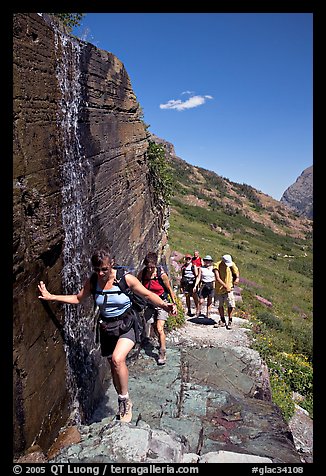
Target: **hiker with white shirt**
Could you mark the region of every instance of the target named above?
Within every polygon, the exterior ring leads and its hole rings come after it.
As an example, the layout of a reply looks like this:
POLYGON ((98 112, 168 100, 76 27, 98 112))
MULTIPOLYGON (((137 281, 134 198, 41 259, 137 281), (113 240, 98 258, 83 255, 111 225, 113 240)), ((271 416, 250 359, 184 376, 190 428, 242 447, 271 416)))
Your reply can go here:
POLYGON ((199 304, 198 308, 197 317, 201 315, 201 311, 202 305, 207 298, 207 317, 209 317, 210 311, 212 305, 212 301, 214 296, 215 276, 213 269, 213 260, 210 255, 206 255, 203 259, 204 263, 202 267, 198 268, 198 275, 196 279, 195 286, 199 289, 198 293, 199 299, 199 304))

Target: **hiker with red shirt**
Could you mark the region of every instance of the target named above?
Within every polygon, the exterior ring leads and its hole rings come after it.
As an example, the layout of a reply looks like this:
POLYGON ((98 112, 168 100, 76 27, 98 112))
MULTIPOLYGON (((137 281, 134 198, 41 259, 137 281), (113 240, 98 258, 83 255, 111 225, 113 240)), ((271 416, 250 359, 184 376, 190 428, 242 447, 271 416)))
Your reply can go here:
POLYGON ((198 268, 199 268, 205 265, 204 264, 202 259, 199 255, 199 251, 197 250, 195 250, 192 259, 192 264, 193 264, 198 268))
MULTIPOLYGON (((168 303, 168 295, 174 304, 176 299, 167 274, 160 266, 157 266, 158 258, 157 254, 153 252, 149 252, 144 259, 144 263, 145 267, 140 272, 137 277, 143 286, 160 297, 164 302, 168 303)), ((144 316, 147 323, 153 323, 154 330, 160 344, 159 357, 157 362, 160 366, 166 364, 166 338, 164 328, 165 323, 168 317, 168 313, 161 308, 150 304, 145 308, 144 316)))

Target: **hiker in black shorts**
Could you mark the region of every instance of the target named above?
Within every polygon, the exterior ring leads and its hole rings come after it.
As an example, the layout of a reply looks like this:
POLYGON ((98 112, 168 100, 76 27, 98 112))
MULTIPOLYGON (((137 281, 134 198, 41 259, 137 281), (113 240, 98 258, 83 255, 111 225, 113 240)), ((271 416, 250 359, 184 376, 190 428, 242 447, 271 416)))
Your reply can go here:
POLYGON ((189 253, 184 256, 185 262, 181 268, 181 282, 180 280, 181 291, 185 294, 187 310, 187 316, 194 316, 191 312, 191 296, 193 299, 195 304, 196 310, 197 315, 199 311, 199 300, 195 285, 196 279, 198 275, 198 269, 196 265, 192 264, 192 257, 189 253))
MULTIPOLYGON (((108 250, 99 250, 92 256, 91 261, 94 271, 97 275, 97 282, 95 294, 96 303, 100 310, 99 321, 99 332, 102 356, 107 357, 110 364, 113 383, 118 395, 119 416, 121 421, 130 422, 132 417, 132 403, 129 397, 128 388, 128 380, 129 374, 126 362, 127 355, 134 346, 136 341, 134 327, 125 328, 127 322, 134 324, 132 304, 130 298, 122 292, 116 281, 117 271, 112 266, 111 256, 108 250)), ((127 287, 137 295, 149 301, 156 306, 163 309, 168 313, 176 315, 177 311, 175 304, 165 302, 158 296, 144 287, 136 277, 127 272, 124 277, 127 287)), ((91 277, 89 277, 80 291, 75 295, 53 295, 47 289, 44 282, 40 281, 38 288, 40 292, 39 299, 47 301, 55 301, 68 304, 79 304, 92 295, 91 284, 91 277)))
POLYGON ((200 267, 199 270, 198 275, 196 279, 195 286, 200 288, 198 292, 199 298, 199 309, 197 315, 198 317, 201 313, 201 308, 204 301, 207 297, 207 317, 209 317, 211 307, 214 294, 215 275, 213 271, 213 258, 209 255, 207 255, 203 258, 204 266, 200 267))

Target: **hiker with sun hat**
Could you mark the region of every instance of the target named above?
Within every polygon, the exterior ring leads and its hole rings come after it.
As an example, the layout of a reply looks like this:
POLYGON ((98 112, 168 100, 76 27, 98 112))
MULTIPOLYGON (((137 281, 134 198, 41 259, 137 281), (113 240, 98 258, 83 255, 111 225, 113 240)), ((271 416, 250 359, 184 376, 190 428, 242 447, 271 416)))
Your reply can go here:
POLYGON ((196 279, 195 286, 198 289, 199 303, 197 314, 198 318, 201 314, 201 307, 207 297, 207 319, 209 316, 210 310, 212 305, 212 301, 214 296, 214 292, 215 276, 213 269, 213 259, 210 255, 206 255, 203 259, 203 266, 198 269, 198 275, 196 279))
POLYGON ((235 299, 233 291, 233 286, 239 284, 239 270, 233 260, 231 255, 227 254, 222 256, 221 260, 214 264, 213 267, 215 275, 215 303, 217 306, 219 311, 220 319, 219 323, 215 324, 214 327, 219 327, 224 326, 228 329, 230 329, 232 324, 232 316, 235 306, 235 299), (228 322, 226 323, 224 312, 224 305, 227 304, 228 322))

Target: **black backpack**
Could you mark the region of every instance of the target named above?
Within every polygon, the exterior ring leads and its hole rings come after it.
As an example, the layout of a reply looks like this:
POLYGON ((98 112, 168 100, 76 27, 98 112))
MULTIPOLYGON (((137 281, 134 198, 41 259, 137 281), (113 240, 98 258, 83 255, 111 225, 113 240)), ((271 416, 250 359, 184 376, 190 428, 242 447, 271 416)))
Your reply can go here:
MULTIPOLYGON (((107 295, 112 294, 122 293, 126 294, 129 298, 131 302, 131 307, 134 311, 137 318, 136 323, 135 330, 136 342, 140 343, 144 337, 145 328, 145 324, 144 317, 142 312, 147 305, 147 301, 134 293, 132 291, 128 286, 125 279, 125 275, 128 271, 126 272, 123 267, 114 267, 117 271, 115 280, 113 284, 117 285, 120 289, 120 291, 97 291, 97 283, 98 277, 96 272, 91 275, 90 282, 91 294, 93 295, 94 303, 94 313, 96 309, 95 295, 99 294, 103 295, 105 300, 107 295)), ((95 341, 98 342, 98 324, 95 327, 95 333, 96 337, 95 341)))
POLYGON ((191 267, 191 270, 193 274, 193 278, 187 278, 184 276, 186 267, 189 265, 185 264, 184 264, 181 269, 181 281, 186 282, 184 283, 190 282, 194 282, 196 279, 195 271, 195 267, 192 263, 191 267))
POLYGON ((96 309, 95 294, 100 294, 106 296, 109 294, 118 294, 122 293, 126 294, 129 298, 132 304, 132 308, 138 313, 142 312, 145 308, 147 304, 147 301, 133 292, 128 286, 125 279, 125 275, 126 273, 123 267, 116 267, 116 278, 113 284, 117 285, 120 289, 120 291, 110 291, 112 290, 104 291, 100 291, 96 290, 98 277, 97 273, 93 273, 90 278, 91 292, 93 296, 94 302, 94 310, 96 309))

